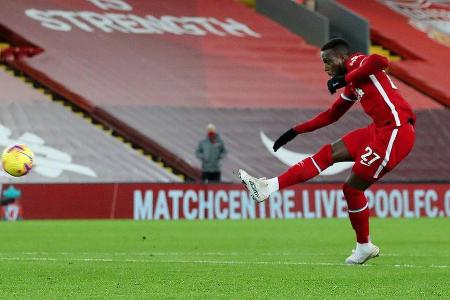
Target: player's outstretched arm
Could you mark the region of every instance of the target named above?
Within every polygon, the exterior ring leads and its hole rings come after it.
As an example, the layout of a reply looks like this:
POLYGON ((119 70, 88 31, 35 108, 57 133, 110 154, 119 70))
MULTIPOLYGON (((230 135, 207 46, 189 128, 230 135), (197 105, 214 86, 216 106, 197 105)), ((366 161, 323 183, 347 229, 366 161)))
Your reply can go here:
POLYGON ((362 61, 360 66, 345 75, 345 81, 348 83, 353 82, 357 82, 362 79, 366 78, 370 75, 381 71, 389 67, 389 63, 388 59, 380 55, 376 54, 373 54, 368 56, 362 61))
POLYGON ((329 109, 321 113, 315 117, 303 123, 301 123, 288 130, 279 137, 275 142, 272 149, 276 152, 279 148, 283 146, 293 139, 299 134, 309 132, 326 126, 335 122, 350 109, 354 102, 351 96, 345 96, 350 94, 346 89, 342 95, 337 99, 329 109))

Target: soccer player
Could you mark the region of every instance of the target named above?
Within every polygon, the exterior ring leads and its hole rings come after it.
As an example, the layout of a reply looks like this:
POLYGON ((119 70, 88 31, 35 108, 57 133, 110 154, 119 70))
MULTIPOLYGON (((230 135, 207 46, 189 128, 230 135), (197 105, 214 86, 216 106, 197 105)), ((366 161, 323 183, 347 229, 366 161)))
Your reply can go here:
POLYGON ((332 144, 324 145, 316 154, 297 163, 279 176, 270 179, 254 178, 243 170, 239 170, 239 177, 250 193, 251 198, 258 202, 264 201, 272 193, 298 183, 306 181, 316 176, 336 162, 355 161, 352 171, 343 186, 343 192, 347 202, 349 218, 356 235, 357 244, 355 249, 345 262, 349 264, 362 264, 368 260, 379 255, 380 248, 371 243, 369 236, 369 215, 368 202, 363 191, 377 181, 404 159, 412 149, 415 138, 414 126, 415 116, 410 106, 402 97, 394 84, 384 70, 390 65, 387 59, 375 54, 367 56, 360 53, 350 54, 349 45, 344 39, 336 38, 329 41, 321 49, 321 56, 325 70, 331 78, 327 83, 331 95, 339 89, 344 88, 341 94, 330 108, 310 120, 290 128, 275 141, 273 151, 277 150, 300 134, 316 130, 335 122, 356 102, 360 102, 365 112, 374 122, 367 127, 354 130, 332 144))

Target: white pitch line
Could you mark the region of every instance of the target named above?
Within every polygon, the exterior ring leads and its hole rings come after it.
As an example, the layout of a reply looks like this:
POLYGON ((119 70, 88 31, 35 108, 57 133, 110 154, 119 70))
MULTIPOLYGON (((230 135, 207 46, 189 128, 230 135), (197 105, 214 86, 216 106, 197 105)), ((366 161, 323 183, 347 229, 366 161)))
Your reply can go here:
POLYGON ((37 257, 25 257, 27 258, 21 257, 2 257, 4 258, 0 258, 0 260, 11 261, 57 261, 59 260, 55 258, 37 257))
MULTIPOLYGON (((254 253, 224 252, 112 252, 96 252, 100 255, 111 256, 251 256, 255 257, 260 255, 263 256, 290 256, 294 257, 299 256, 336 256, 336 253, 322 253, 318 252, 310 253, 304 253, 300 252, 296 253, 280 252, 254 253)), ((72 255, 92 255, 92 252, 18 252, 14 253, 0 252, 0 256, 4 255, 4 256, 20 254, 25 255, 65 255, 63 256, 72 255)), ((380 256, 385 257, 450 257, 450 255, 416 254, 408 254, 386 253, 381 253, 380 256)))
MULTIPOLYGON (((125 259, 103 258, 72 258, 62 259, 43 257, 0 257, 0 261, 57 261, 66 262, 70 261, 93 262, 118 262, 141 263, 158 263, 191 264, 213 264, 236 265, 297 265, 320 266, 344 266, 348 267, 349 265, 341 263, 315 262, 297 262, 275 261, 240 261, 200 260, 159 260, 137 259, 125 259)), ((419 265, 401 264, 389 265, 385 264, 377 265, 372 265, 363 265, 363 267, 383 267, 406 268, 436 268, 441 269, 446 268, 450 268, 450 266, 444 265, 419 265)))

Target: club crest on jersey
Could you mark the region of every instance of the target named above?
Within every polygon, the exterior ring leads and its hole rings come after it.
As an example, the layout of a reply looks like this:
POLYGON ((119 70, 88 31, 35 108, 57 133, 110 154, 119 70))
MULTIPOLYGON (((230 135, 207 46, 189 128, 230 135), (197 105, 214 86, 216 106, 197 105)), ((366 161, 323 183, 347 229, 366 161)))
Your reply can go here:
POLYGON ((360 88, 355 88, 355 92, 357 97, 358 102, 364 95, 364 93, 362 89, 360 88))

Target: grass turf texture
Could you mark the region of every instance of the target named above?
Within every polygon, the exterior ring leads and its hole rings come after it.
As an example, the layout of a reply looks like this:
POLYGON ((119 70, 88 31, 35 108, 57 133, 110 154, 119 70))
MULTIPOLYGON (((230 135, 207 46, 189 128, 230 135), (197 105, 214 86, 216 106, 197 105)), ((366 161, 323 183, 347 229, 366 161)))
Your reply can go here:
POLYGON ((371 219, 373 241, 381 247, 382 255, 363 266, 347 266, 342 263, 354 245, 353 234, 348 220, 324 219, 319 220, 286 220, 167 222, 99 221, 68 221, 1 223, 0 272, 0 298, 71 298, 230 298, 298 298, 302 297, 325 298, 384 297, 407 298, 450 298, 450 219, 371 219))

